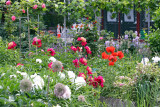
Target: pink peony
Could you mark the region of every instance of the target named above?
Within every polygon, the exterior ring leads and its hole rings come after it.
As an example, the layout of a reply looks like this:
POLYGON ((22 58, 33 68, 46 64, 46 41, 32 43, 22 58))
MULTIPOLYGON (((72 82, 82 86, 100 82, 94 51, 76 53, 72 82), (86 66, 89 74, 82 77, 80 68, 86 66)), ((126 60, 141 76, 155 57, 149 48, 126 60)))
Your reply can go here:
POLYGON ((6 3, 6 5, 11 5, 11 1, 8 0, 6 3))
POLYGON ((44 3, 42 4, 42 8, 45 8, 46 7, 44 3))
POLYGON ((12 21, 15 21, 17 19, 15 18, 17 17, 13 16, 11 17, 12 21))
POLYGON ((35 38, 34 36, 32 45, 36 45, 37 47, 41 47, 42 46, 41 39, 38 39, 36 36, 35 38))
POLYGON ((80 66, 79 65, 78 59, 74 59, 76 60, 73 60, 73 62, 76 68, 80 66))
POLYGON ((82 47, 83 46, 86 46, 87 42, 81 42, 82 47))
POLYGON ((103 84, 105 81, 102 76, 98 76, 97 79, 95 76, 94 81, 98 82, 101 87, 103 87, 105 85, 103 84))
POLYGON ((82 62, 80 63, 86 66, 87 64, 87 60, 85 58, 81 58, 80 57, 79 62, 82 62))
POLYGON ((15 46, 16 48, 17 44, 16 43, 12 41, 13 42, 8 43, 8 48, 6 49, 13 49, 13 51, 15 46))
POLYGON ((26 10, 22 9, 22 12, 25 13, 25 11, 26 10))
POLYGON ((47 52, 49 52, 51 56, 54 56, 56 54, 54 49, 53 48, 49 48, 48 47, 47 52))
POLYGON ((79 72, 78 77, 84 77, 82 78, 86 79, 86 77, 84 73, 79 72))
POLYGON ((35 5, 31 8, 36 9, 37 9, 38 5, 35 5))

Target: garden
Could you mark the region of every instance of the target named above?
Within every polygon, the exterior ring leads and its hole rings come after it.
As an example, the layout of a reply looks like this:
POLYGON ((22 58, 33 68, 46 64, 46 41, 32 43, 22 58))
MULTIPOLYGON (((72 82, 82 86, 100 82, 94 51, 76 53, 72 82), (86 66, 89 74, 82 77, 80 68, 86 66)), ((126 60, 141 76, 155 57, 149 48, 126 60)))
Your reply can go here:
MULTIPOLYGON (((160 4, 159 0, 1 0, 0 3, 0 56, 0 107, 159 107, 160 103, 160 4), (103 14, 102 10, 113 12, 111 18, 114 19, 119 13, 128 14, 130 9, 134 9, 137 14, 147 10, 154 23, 152 26, 148 27, 148 32, 143 30, 145 36, 143 40, 139 30, 127 30, 119 35, 115 36, 115 32, 102 29, 103 23, 101 21, 103 14)), ((137 24, 139 19, 137 18, 137 24)))

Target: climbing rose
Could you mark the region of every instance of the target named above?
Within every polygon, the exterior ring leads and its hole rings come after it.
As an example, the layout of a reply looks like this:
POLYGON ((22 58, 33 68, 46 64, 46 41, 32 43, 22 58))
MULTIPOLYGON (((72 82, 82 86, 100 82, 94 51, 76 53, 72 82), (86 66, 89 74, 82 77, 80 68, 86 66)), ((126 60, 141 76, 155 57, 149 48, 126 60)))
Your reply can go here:
POLYGON ((46 7, 44 3, 42 4, 42 8, 45 8, 46 7))
POLYGON ((41 47, 42 46, 41 39, 38 39, 36 36, 35 38, 34 36, 32 45, 36 45, 37 47, 41 47))
POLYGON ((92 74, 92 70, 88 65, 86 69, 88 72, 87 73, 88 75, 92 74))
POLYGON ((13 16, 11 17, 12 21, 15 21, 17 19, 15 18, 17 17, 13 16))
POLYGON ((57 53, 54 52, 56 51, 52 49, 54 48, 49 48, 48 47, 47 52, 49 52, 51 56, 53 56, 57 53))
POLYGON ((74 59, 76 60, 73 60, 73 62, 76 68, 78 67, 79 69, 79 64, 78 59, 74 59))
POLYGON ((87 54, 91 54, 92 53, 89 47, 87 46, 85 46, 85 47, 87 54))
POLYGON ((36 9, 37 9, 38 5, 35 5, 31 8, 36 9))
POLYGON ((80 63, 86 66, 87 64, 87 60, 85 58, 81 58, 80 57, 79 62, 82 62, 80 63))
POLYGON ((73 46, 71 46, 71 51, 72 49, 75 53, 77 50, 77 48, 73 46))
POLYGON ((83 37, 81 37, 81 41, 84 42, 86 42, 86 39, 83 37))
POLYGON ((8 43, 8 49, 12 49, 15 50, 13 48, 18 45, 16 43, 12 41, 13 42, 8 43))
POLYGON ((83 46, 86 46, 87 42, 81 42, 82 47, 83 46))
POLYGON ((82 77, 85 79, 86 79, 86 77, 84 73, 79 72, 79 75, 77 76, 82 77))
POLYGON ((95 76, 94 81, 98 82, 98 84, 102 87, 105 85, 103 84, 105 81, 102 76, 98 76, 97 79, 95 76))
POLYGON ((8 0, 6 3, 6 5, 11 5, 11 1, 8 0))

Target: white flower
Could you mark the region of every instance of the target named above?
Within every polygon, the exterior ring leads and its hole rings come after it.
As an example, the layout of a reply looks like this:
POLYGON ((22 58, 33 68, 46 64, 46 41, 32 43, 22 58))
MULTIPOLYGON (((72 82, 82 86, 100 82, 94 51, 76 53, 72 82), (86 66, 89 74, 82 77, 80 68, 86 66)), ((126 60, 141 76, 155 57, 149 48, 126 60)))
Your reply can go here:
POLYGON ((3 89, 3 86, 0 85, 0 89, 3 89))
POLYGON ((143 65, 147 65, 149 63, 149 59, 147 58, 142 58, 141 64, 142 62, 143 65))
POLYGON ((36 59, 37 64, 38 63, 42 63, 42 60, 40 59, 36 59))
POLYGON ((57 61, 56 60, 54 57, 50 57, 49 60, 51 60, 53 62, 57 61))
POLYGON ((15 101, 14 96, 9 96, 9 102, 15 101))
POLYGON ((69 71, 67 72, 69 77, 69 78, 71 82, 74 82, 75 77, 75 73, 73 71, 69 71))
POLYGON ((85 86, 86 86, 86 82, 83 77, 78 77, 76 78, 74 83, 75 83, 77 87, 76 89, 77 91, 80 87, 85 86))
POLYGON ((38 88, 42 89, 44 85, 44 81, 40 76, 35 73, 34 75, 31 75, 31 77, 33 80, 33 87, 35 87, 36 89, 40 89, 38 88))
POLYGON ((16 78, 18 76, 14 75, 10 75, 10 78, 16 78))
POLYGON ((26 72, 22 72, 18 71, 16 72, 22 75, 24 79, 29 79, 29 77, 27 73, 26 72))
POLYGON ((152 58, 153 62, 156 63, 160 61, 160 57, 156 56, 152 58))
POLYGON ((3 73, 2 72, 1 77, 5 75, 5 73, 3 73))
POLYGON ((69 99, 71 96, 71 90, 70 89, 66 84, 65 89, 66 87, 66 91, 63 95, 64 100, 65 99, 69 99))
POLYGON ((58 103, 56 106, 52 106, 55 107, 61 107, 58 103))
POLYGON ((60 79, 65 79, 65 74, 60 72, 59 71, 58 77, 59 75, 60 79))

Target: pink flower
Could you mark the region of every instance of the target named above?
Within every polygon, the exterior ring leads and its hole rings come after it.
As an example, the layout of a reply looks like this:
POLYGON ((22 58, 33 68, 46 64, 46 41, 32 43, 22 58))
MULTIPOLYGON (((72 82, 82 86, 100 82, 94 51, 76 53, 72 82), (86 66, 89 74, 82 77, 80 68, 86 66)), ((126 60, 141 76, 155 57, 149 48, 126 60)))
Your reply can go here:
POLYGON ((52 49, 54 48, 49 48, 48 47, 47 52, 49 52, 51 56, 53 56, 57 53, 54 52, 56 51, 52 49))
POLYGON ((82 52, 82 49, 79 47, 77 47, 77 50, 80 52, 82 52))
POLYGON ((11 17, 12 21, 15 21, 17 19, 15 18, 17 17, 13 16, 11 17))
POLYGON ((88 72, 87 73, 88 75, 92 74, 92 70, 88 65, 86 69, 88 72))
POLYGON ((103 38, 104 37, 99 37, 99 40, 102 40, 103 38))
POLYGON ((42 4, 42 8, 45 8, 46 7, 44 3, 42 4))
POLYGON ((12 49, 15 50, 13 48, 17 46, 17 44, 16 43, 12 41, 13 42, 8 43, 8 48, 6 49, 12 49))
POLYGON ((28 55, 31 56, 29 55, 33 55, 33 53, 31 51, 28 55))
POLYGON ((79 65, 78 59, 74 59, 76 60, 73 60, 73 62, 76 68, 80 66, 79 65))
POLYGON ((48 64, 48 67, 52 69, 52 66, 53 62, 52 62, 48 64))
POLYGON ((18 63, 16 67, 21 66, 25 65, 24 64, 18 63))
POLYGON ((41 47, 42 46, 41 39, 38 39, 36 36, 35 38, 34 36, 32 45, 36 45, 37 47, 41 47))
POLYGON ((124 83, 120 83, 119 85, 120 87, 126 85, 124 83))
POLYGON ((75 53, 77 50, 77 48, 73 46, 71 46, 71 48, 75 53))
POLYGON ((85 58, 81 58, 80 57, 79 62, 82 62, 80 63, 86 66, 87 64, 87 60, 85 58))
POLYGON ((37 9, 38 5, 35 5, 31 8, 36 9, 37 9))
POLYGON ((43 48, 42 50, 41 48, 41 52, 44 52, 43 48))
POLYGON ((25 11, 26 10, 22 9, 22 12, 25 13, 25 11))
POLYGON ((86 77, 84 73, 79 72, 78 77, 84 77, 82 78, 86 79, 86 77))
POLYGON ((8 0, 6 3, 6 5, 11 5, 11 1, 8 0))
POLYGON ((91 54, 90 48, 87 46, 85 46, 85 47, 87 54, 91 54))
POLYGON ((81 37, 78 37, 77 41, 81 41, 81 37))
POLYGON ((102 76, 98 76, 97 79, 95 76, 94 81, 98 82, 101 87, 103 87, 105 85, 103 84, 105 81, 102 76))
POLYGON ((81 42, 82 47, 83 46, 86 46, 87 42, 81 42))

